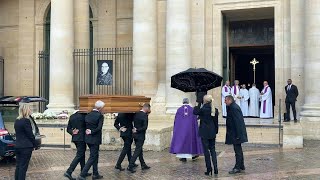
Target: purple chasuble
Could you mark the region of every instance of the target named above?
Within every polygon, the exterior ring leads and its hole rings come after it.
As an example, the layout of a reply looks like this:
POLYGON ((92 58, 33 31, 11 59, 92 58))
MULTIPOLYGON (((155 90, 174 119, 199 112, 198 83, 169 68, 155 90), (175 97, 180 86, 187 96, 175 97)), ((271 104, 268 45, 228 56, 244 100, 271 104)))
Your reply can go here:
POLYGON ((193 109, 191 106, 187 105, 182 105, 177 111, 175 118, 173 130, 173 134, 170 149, 170 153, 175 154, 191 154, 198 155, 203 154, 201 139, 198 134, 198 125, 197 118, 193 113, 193 109))

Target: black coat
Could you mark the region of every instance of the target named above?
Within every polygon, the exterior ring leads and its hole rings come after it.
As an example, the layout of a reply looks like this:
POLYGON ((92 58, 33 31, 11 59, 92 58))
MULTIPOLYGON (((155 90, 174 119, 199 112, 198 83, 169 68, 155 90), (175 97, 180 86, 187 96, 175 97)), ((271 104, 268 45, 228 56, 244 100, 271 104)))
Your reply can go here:
POLYGON ((114 127, 119 131, 121 127, 124 127, 128 129, 124 132, 120 131, 120 137, 132 137, 132 135, 133 123, 132 125, 134 114, 132 113, 119 113, 114 123, 114 127))
POLYGON ((26 118, 21 118, 23 119, 17 119, 15 122, 14 127, 16 134, 16 143, 15 148, 35 148, 36 146, 35 137, 33 133, 31 124, 30 120, 26 118))
POLYGON ((242 112, 240 108, 236 103, 233 103, 229 105, 231 106, 227 106, 226 128, 226 144, 240 144, 246 142, 248 142, 247 134, 245 125, 242 112))
POLYGON ((87 135, 85 135, 85 142, 88 144, 101 144, 102 142, 102 129, 104 118, 104 116, 98 111, 94 110, 87 115, 86 115, 85 119, 86 129, 90 129, 91 130, 91 134, 87 135))
POLYGON ((147 131, 148 125, 148 116, 145 112, 141 111, 137 112, 134 116, 133 122, 134 126, 137 130, 137 132, 135 133, 133 133, 133 138, 138 139, 145 139, 146 129, 147 131))
POLYGON ((73 114, 72 114, 69 119, 67 128, 67 132, 71 135, 72 135, 72 142, 83 142, 85 139, 85 129, 86 131, 85 122, 85 117, 86 115, 82 113, 77 112, 73 114), (75 128, 79 130, 78 134, 73 134, 73 129, 75 129, 75 128))
POLYGON ((197 91, 196 94, 196 103, 197 101, 200 105, 200 102, 202 105, 203 101, 203 98, 206 94, 207 96, 207 91, 197 91))
POLYGON ((285 102, 294 102, 296 101, 299 94, 297 86, 296 86, 292 84, 290 89, 291 90, 287 91, 288 84, 287 86, 285 86, 286 97, 285 102))
POLYGON ((206 103, 200 109, 198 106, 194 107, 194 109, 193 114, 198 115, 200 120, 199 132, 199 136, 204 139, 213 139, 215 138, 217 133, 218 133, 218 114, 219 114, 217 109, 215 109, 215 115, 213 118, 211 115, 211 105, 210 103, 206 103))

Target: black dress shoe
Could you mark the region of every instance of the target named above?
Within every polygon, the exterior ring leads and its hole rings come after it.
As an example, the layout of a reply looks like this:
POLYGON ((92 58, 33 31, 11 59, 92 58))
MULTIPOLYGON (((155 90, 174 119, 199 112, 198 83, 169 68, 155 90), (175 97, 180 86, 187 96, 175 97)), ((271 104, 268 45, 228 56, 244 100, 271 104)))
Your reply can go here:
POLYGON ((188 160, 185 158, 180 158, 179 160, 183 162, 186 162, 188 160))
POLYGON ((233 168, 230 172, 229 170, 229 174, 236 174, 241 172, 241 170, 239 169, 234 168, 234 170, 233 168))
POLYGON ((132 173, 133 173, 137 172, 131 167, 127 167, 127 170, 132 173))
POLYGON ((64 177, 68 178, 70 180, 76 180, 76 179, 72 177, 72 175, 66 172, 64 173, 64 177))
POLYGON ((206 172, 203 173, 207 176, 212 176, 212 169, 211 170, 207 170, 206 172))
POLYGON ((147 170, 151 168, 151 167, 146 165, 142 165, 141 168, 143 170, 147 170))
POLYGON ((219 174, 218 173, 218 169, 215 169, 214 172, 215 175, 219 174))
POLYGON ((214 165, 214 174, 217 175, 218 173, 218 169, 217 165, 214 165))
POLYGON ((97 175, 93 175, 92 178, 93 180, 98 179, 102 179, 103 177, 103 176, 99 174, 97 175))
POLYGON ((120 166, 117 166, 116 164, 115 169, 121 170, 119 171, 124 171, 125 169, 120 166))
POLYGON ((198 154, 197 156, 193 156, 192 159, 193 160, 197 159, 199 156, 198 154))
POLYGON ((80 174, 77 179, 80 180, 86 180, 86 178, 81 176, 80 174))
POLYGON ((92 173, 86 173, 85 177, 88 177, 92 175, 92 173))

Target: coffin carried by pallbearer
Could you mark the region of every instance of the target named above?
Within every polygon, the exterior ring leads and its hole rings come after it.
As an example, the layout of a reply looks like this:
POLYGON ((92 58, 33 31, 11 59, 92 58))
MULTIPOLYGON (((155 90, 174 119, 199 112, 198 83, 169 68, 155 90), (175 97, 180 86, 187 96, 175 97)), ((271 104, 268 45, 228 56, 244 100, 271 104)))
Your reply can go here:
POLYGON ((151 98, 143 96, 132 96, 112 95, 84 95, 79 97, 79 103, 80 105, 79 110, 82 112, 89 112, 94 108, 95 102, 99 100, 104 101, 105 105, 102 112, 105 113, 125 113, 136 112, 140 111, 144 103, 150 103, 151 98))

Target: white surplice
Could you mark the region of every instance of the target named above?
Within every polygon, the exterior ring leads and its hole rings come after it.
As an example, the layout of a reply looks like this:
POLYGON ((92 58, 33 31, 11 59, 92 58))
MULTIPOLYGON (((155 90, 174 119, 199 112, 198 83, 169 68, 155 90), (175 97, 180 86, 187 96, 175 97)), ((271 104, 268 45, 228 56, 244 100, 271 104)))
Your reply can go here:
POLYGON ((231 95, 234 97, 235 103, 239 105, 240 107, 240 97, 239 99, 240 95, 240 90, 239 86, 234 85, 233 87, 232 85, 231 91, 231 95))
POLYGON ((249 107, 249 116, 255 117, 259 117, 259 102, 260 94, 259 90, 255 87, 253 85, 253 87, 249 89, 249 96, 250 100, 249 107))
POLYGON ((240 93, 239 93, 241 98, 240 102, 240 106, 243 116, 248 116, 248 107, 249 93, 247 89, 240 89, 240 93))
POLYGON ((222 87, 221 94, 222 92, 221 98, 222 106, 223 116, 227 116, 227 112, 226 108, 225 99, 226 96, 231 95, 231 91, 230 86, 225 85, 222 87))
POLYGON ((272 92, 270 87, 269 86, 265 86, 261 92, 264 93, 264 94, 260 96, 261 100, 260 113, 260 118, 272 118, 273 116, 273 109, 272 100, 272 92))

